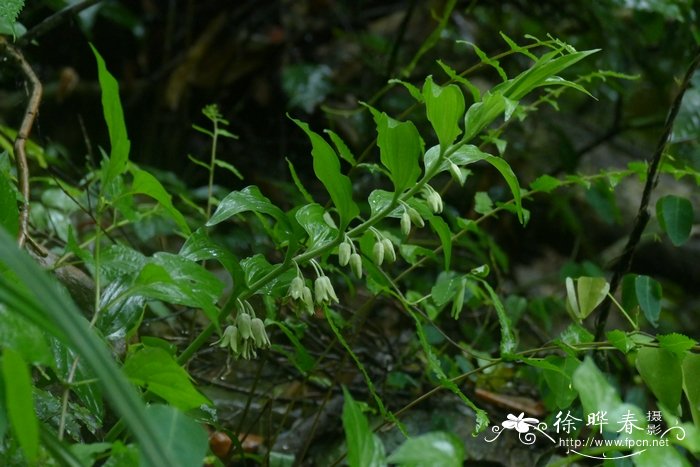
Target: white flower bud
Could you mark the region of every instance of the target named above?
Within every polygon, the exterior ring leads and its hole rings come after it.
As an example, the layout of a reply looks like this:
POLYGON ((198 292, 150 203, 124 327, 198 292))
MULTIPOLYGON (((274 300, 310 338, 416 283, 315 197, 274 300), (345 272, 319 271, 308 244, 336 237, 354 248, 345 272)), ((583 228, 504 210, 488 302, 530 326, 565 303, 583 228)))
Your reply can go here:
POLYGON ((408 214, 410 217, 411 221, 417 225, 420 228, 424 227, 424 222, 421 216, 418 211, 413 208, 409 206, 408 209, 408 214))
POLYGON ((376 265, 380 267, 383 262, 384 258, 384 246, 380 239, 374 244, 373 249, 373 259, 376 265))
POLYGON ((351 251, 351 246, 348 242, 344 242, 339 245, 338 252, 338 257, 339 265, 345 267, 349 262, 351 251))
POLYGON ((265 326, 262 320, 256 317, 252 319, 251 324, 251 328, 255 345, 259 348, 269 348, 271 344, 268 336, 265 330, 265 326))
POLYGON ((430 187, 426 187, 428 188, 424 193, 426 201, 430 208, 432 212, 438 214, 443 211, 443 202, 440 194, 430 187))
POLYGON ((463 180, 461 171, 459 167, 455 163, 450 161, 449 164, 449 168, 452 178, 462 186, 463 184, 463 180))
POLYGON ((407 237, 410 233, 411 227, 411 219, 406 209, 405 208, 401 218, 401 228, 403 235, 407 237))
POLYGON ((251 322, 251 317, 246 313, 240 313, 237 317, 236 322, 240 336, 242 339, 246 340, 252 337, 251 322))
POLYGON ((351 256, 349 261, 351 269, 357 278, 360 279, 362 276, 362 261, 360 255, 357 253, 353 253, 351 256))
POLYGON ((396 261, 396 255, 393 244, 392 243, 388 238, 383 238, 381 243, 383 244, 385 256, 388 262, 392 263, 396 261))

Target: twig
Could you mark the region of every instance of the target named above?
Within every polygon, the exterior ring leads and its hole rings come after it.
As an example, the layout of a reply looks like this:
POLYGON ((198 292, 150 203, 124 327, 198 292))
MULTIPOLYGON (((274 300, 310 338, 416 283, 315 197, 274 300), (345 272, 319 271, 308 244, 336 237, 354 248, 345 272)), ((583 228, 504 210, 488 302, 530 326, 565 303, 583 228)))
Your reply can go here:
MULTIPOLYGON (((646 182, 635 221, 626 245, 619 259, 616 264, 610 285, 610 295, 614 294, 623 276, 629 270, 635 249, 650 218, 648 206, 652 191, 656 187, 659 177, 659 168, 662 157, 671 135, 674 123, 681 105, 684 95, 689 86, 693 74, 700 64, 700 46, 694 51, 695 55, 686 72, 679 90, 670 108, 665 121, 663 131, 649 165, 646 182)), ((610 298, 606 298, 597 317, 595 338, 596 342, 602 338, 609 314, 611 303, 610 298)))
POLYGON ((14 151, 19 188, 23 198, 19 219, 18 243, 21 248, 24 244, 28 233, 29 203, 29 173, 25 149, 25 145, 28 138, 40 104, 42 92, 42 86, 33 70, 19 49, 8 43, 5 38, 0 38, 0 49, 16 61, 20 67, 23 73, 30 82, 32 87, 30 97, 19 129, 14 144, 14 151))
POLYGON ((46 18, 40 23, 34 27, 17 40, 17 46, 22 47, 28 44, 36 38, 45 34, 57 26, 70 16, 75 15, 84 10, 98 3, 103 0, 85 0, 85 1, 69 6, 61 10, 46 18))

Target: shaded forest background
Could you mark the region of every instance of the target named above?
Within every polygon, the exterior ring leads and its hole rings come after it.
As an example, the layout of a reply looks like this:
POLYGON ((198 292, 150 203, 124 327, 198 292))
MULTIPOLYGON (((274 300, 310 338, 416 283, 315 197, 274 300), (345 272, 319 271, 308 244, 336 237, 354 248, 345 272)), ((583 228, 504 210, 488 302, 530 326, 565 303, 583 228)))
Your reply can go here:
MULTIPOLYGON (((289 158, 301 172, 311 169, 307 142, 284 114, 304 118, 314 126, 335 129, 357 154, 371 141, 373 129, 370 118, 357 101, 368 101, 394 77, 419 83, 426 74, 441 74, 436 58, 461 71, 476 63, 477 57, 469 46, 455 41, 473 42, 491 56, 507 49, 498 32, 517 39, 527 35, 560 37, 575 46, 596 47, 602 50, 578 69, 583 73, 601 68, 639 76, 638 80, 594 83, 594 99, 568 92, 559 100, 559 111, 549 108, 523 126, 513 125, 509 130, 508 156, 525 185, 539 175, 625 166, 630 161, 650 158, 677 83, 691 55, 696 16, 691 2, 627 2, 620 0, 588 2, 529 1, 459 2, 440 36, 427 43, 446 2, 434 1, 316 1, 227 2, 207 1, 134 1, 102 2, 50 31, 25 52, 47 88, 34 137, 44 143, 53 160, 52 169, 77 182, 86 162, 94 166, 99 159, 98 147, 105 147, 107 135, 101 118, 96 70, 86 38, 100 50, 120 83, 132 149, 131 159, 148 167, 170 172, 173 189, 206 184, 206 172, 195 170, 187 155, 204 156, 208 151, 208 138, 190 129, 193 123, 203 125, 202 107, 216 102, 239 139, 222 141, 219 157, 235 165, 245 177, 245 183, 224 172, 216 179, 222 195, 249 182, 269 187, 268 194, 284 206, 292 186, 285 158, 289 158)), ((576 249, 580 257, 593 258, 626 232, 623 224, 631 222, 635 205, 597 206, 595 193, 586 200, 541 207, 543 215, 532 215, 542 228, 529 228, 527 240, 510 245, 511 253, 532 258, 540 244, 549 244, 566 256, 576 249), (565 223, 550 222, 562 212, 565 223), (582 233, 589 220, 597 227, 582 233)), ((696 149, 697 113, 692 95, 684 108, 681 152, 695 168, 700 162, 696 149)), ((5 73, 2 100, 7 124, 17 125, 24 93, 14 75, 5 73)), ((656 264, 639 256, 639 272, 664 272, 689 287, 700 279, 695 267, 680 272, 677 266, 656 264)), ((387 111, 403 112, 411 97, 396 87, 379 96, 376 103, 387 111)), ((29 27, 51 14, 50 2, 28 2, 20 20, 29 27)), ((499 81, 495 71, 483 67, 473 78, 483 89, 499 81)), ((499 229, 501 234, 522 240, 522 233, 499 229)), ((506 61, 506 72, 518 64, 506 61)), ((470 199, 455 192, 455 199, 470 199)), ((471 209, 464 202, 459 210, 471 209)))

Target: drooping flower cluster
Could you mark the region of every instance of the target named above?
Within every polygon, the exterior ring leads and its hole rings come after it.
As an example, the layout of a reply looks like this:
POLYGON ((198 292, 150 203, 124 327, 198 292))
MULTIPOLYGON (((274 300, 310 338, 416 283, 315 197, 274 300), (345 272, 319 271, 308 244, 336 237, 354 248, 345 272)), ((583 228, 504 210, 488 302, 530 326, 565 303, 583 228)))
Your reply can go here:
POLYGON ((339 265, 344 267, 349 264, 352 271, 358 279, 362 277, 362 262, 360 254, 356 250, 355 246, 348 236, 339 246, 338 251, 338 259, 339 265))
POLYGON ((401 206, 403 207, 403 211, 400 223, 402 232, 404 236, 408 236, 410 234, 412 223, 414 223, 420 228, 424 227, 424 221, 422 217, 418 211, 414 208, 404 202, 401 202, 401 206))
POLYGON ((339 303, 339 300, 332 285, 330 278, 323 273, 323 271, 316 261, 312 260, 310 261, 316 272, 317 277, 314 283, 314 292, 312 297, 311 288, 306 285, 303 275, 297 266, 297 276, 291 281, 287 296, 293 300, 298 306, 309 314, 313 314, 315 310, 315 303, 319 305, 324 304, 339 303))
POLYGON ((372 253, 374 262, 377 266, 381 266, 384 261, 391 262, 396 261, 396 255, 393 244, 390 239, 374 228, 370 228, 375 237, 375 241, 372 253))
POLYGON ((436 214, 440 214, 443 210, 443 202, 441 197, 439 193, 429 185, 427 184, 422 187, 421 192, 432 212, 436 214))
POLYGON ((256 358, 257 356, 255 350, 260 349, 269 348, 271 344, 268 336, 265 330, 265 324, 261 319, 256 317, 253 309, 249 302, 239 300, 237 306, 237 315, 234 324, 230 324, 225 328, 221 338, 218 342, 220 348, 228 347, 235 359, 241 357, 245 359, 256 358))

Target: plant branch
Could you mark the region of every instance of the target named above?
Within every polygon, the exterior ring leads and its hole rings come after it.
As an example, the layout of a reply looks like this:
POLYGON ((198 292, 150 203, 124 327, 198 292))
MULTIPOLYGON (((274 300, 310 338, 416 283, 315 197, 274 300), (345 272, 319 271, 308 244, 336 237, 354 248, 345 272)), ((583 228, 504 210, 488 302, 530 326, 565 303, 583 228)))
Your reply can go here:
POLYGON ((28 44, 35 39, 45 34, 60 24, 70 16, 75 15, 84 10, 102 1, 103 0, 85 0, 85 1, 71 5, 58 11, 52 15, 46 18, 40 23, 34 27, 17 40, 17 46, 22 47, 28 44))
MULTIPOLYGON (((647 177, 636 219, 626 245, 619 259, 616 264, 610 284, 610 295, 614 294, 622 278, 630 268, 635 249, 638 244, 650 218, 649 207, 649 201, 653 190, 658 183, 660 163, 672 132, 674 123, 681 105, 685 92, 689 87, 692 76, 700 64, 700 46, 694 51, 695 55, 686 72, 678 92, 668 112, 662 133, 648 167, 647 177)), ((599 341, 604 333, 612 301, 607 297, 597 316, 595 338, 599 341)))
POLYGON ((17 133, 14 144, 14 151, 19 189, 23 198, 19 218, 18 244, 22 248, 28 235, 29 203, 29 172, 26 155, 25 146, 40 105, 42 93, 42 85, 31 67, 19 49, 8 43, 5 38, 0 37, 0 49, 15 61, 31 84, 31 92, 22 121, 17 133))

